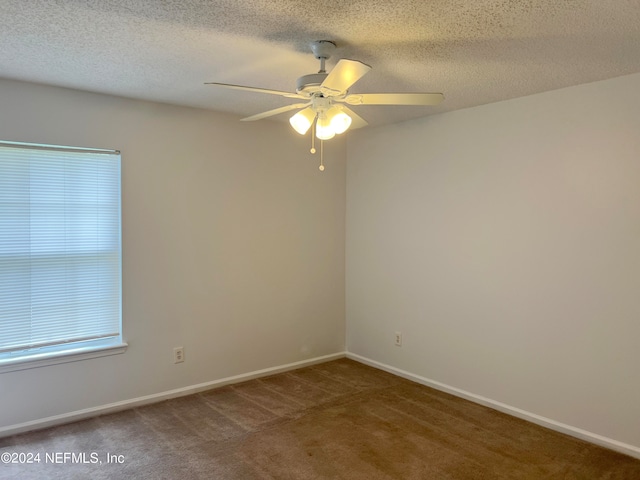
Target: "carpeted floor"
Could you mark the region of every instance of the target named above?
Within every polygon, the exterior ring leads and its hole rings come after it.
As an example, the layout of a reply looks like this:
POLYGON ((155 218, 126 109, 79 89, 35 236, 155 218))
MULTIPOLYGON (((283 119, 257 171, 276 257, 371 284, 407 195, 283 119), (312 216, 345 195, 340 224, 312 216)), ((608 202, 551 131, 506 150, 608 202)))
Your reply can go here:
POLYGON ((33 479, 338 479, 510 479, 640 479, 640 461, 405 380, 349 360, 344 359, 71 424, 7 438, 0 439, 0 452, 40 454, 40 464, 0 464, 0 478, 33 479))

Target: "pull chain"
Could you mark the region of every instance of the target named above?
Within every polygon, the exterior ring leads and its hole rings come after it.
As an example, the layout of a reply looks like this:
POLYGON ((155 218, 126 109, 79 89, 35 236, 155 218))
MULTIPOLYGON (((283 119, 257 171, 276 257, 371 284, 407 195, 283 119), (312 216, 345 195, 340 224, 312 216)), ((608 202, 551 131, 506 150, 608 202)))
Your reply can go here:
MULTIPOLYGON (((315 146, 316 128, 316 121, 314 121, 312 125, 311 133, 312 145, 310 151, 311 154, 315 154, 317 150, 316 150, 315 146)), ((325 169, 323 160, 324 148, 324 140, 320 139, 320 164, 319 169, 322 173, 325 169)))

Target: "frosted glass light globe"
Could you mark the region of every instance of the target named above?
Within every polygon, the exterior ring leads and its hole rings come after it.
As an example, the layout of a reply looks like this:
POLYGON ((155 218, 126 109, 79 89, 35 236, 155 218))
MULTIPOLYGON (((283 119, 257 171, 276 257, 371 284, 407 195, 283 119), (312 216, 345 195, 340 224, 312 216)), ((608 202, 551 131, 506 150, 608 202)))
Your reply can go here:
POLYGON ((334 115, 331 119, 330 124, 332 128, 336 134, 342 134, 348 129, 352 122, 352 119, 345 113, 340 111, 334 115))
POLYGON ((319 117, 316 126, 316 135, 318 139, 325 140, 329 140, 335 136, 335 132, 326 116, 322 116, 324 117, 319 117))

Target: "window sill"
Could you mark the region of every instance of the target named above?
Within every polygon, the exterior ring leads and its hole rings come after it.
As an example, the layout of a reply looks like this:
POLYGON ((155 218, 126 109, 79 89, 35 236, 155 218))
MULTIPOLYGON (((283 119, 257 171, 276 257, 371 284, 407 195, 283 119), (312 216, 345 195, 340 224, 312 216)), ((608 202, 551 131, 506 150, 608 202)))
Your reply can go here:
POLYGON ((125 353, 128 343, 120 343, 115 345, 94 347, 85 347, 37 355, 31 355, 27 357, 21 357, 10 359, 4 359, 0 360, 0 374, 3 373, 66 363, 125 353))

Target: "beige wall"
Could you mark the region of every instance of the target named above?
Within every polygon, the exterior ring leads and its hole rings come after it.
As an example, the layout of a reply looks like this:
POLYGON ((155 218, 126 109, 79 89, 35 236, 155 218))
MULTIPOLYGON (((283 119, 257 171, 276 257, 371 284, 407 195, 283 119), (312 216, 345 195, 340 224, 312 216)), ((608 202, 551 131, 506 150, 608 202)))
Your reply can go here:
POLYGON ((329 354, 344 351, 344 262, 345 146, 339 141, 329 143, 326 152, 326 172, 320 173, 305 139, 299 139, 284 122, 239 123, 237 117, 206 111, 138 101, 10 81, 0 81, 0 138, 6 140, 119 149, 122 153, 123 283, 124 338, 131 345, 125 354, 53 366, 0 374, 0 427, 130 399, 329 354), (173 365, 172 348, 180 345, 185 347, 186 363, 173 365))
POLYGON ((0 427, 116 402, 342 351, 344 347, 345 161, 347 155, 347 350, 366 358, 630 445, 640 446, 640 383, 638 379, 640 324, 640 138, 640 74, 349 134, 348 153, 340 142, 329 142, 326 172, 320 174, 305 142, 279 123, 238 124, 236 117, 204 111, 0 80, 0 139, 121 149, 123 162, 124 323, 129 350, 123 355, 0 374, 0 427), (172 347, 185 345, 187 362, 172 365, 172 347), (403 347, 393 346, 394 331, 404 332, 403 347))
POLYGON ((435 116, 377 129, 356 131, 349 139, 347 177, 347 348, 354 354, 605 437, 640 447, 640 154, 640 74, 435 116), (403 347, 394 346, 394 331, 403 331, 403 347))

